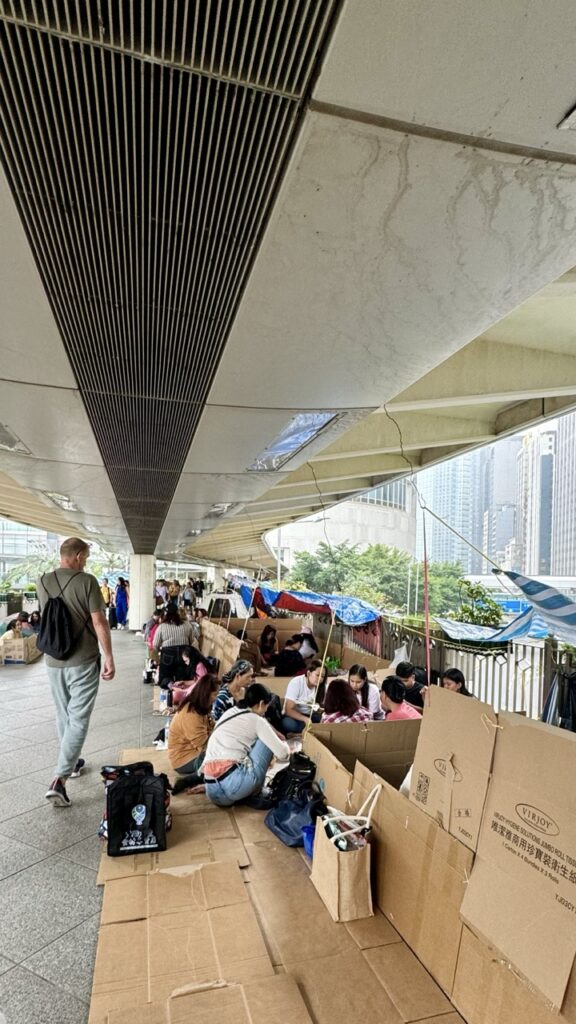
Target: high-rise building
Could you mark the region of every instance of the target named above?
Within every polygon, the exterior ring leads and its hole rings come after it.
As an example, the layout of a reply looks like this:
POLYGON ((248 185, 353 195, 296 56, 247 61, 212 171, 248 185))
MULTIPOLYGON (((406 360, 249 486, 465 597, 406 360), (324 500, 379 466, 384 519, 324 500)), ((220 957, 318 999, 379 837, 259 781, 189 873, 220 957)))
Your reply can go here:
POLYGON ((520 512, 517 535, 520 548, 522 562, 521 569, 528 574, 551 574, 552 502, 556 440, 556 429, 547 431, 527 433, 522 440, 522 447, 518 455, 518 484, 520 512))
POLYGON ((427 506, 448 525, 431 516, 427 517, 426 527, 427 553, 430 561, 441 562, 459 562, 466 573, 474 572, 475 559, 473 549, 454 532, 449 527, 471 540, 475 492, 472 482, 477 476, 477 453, 470 453, 432 467, 418 474, 417 486, 427 506))
POLYGON ((43 530, 0 517, 0 580, 15 566, 22 562, 28 557, 40 554, 57 556, 61 539, 55 534, 49 533, 43 530))
POLYGON ((552 574, 572 576, 576 574, 576 413, 570 413, 558 419, 553 498, 552 537, 552 574))

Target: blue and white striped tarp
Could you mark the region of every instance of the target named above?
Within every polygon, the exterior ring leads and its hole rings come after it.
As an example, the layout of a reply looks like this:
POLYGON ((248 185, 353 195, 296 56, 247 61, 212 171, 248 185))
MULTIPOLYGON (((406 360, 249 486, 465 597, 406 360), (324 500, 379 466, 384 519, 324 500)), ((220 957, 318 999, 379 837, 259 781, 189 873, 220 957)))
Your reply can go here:
POLYGON ((533 639, 539 639, 547 636, 550 630, 540 617, 536 615, 533 608, 529 607, 517 616, 505 626, 496 628, 458 622, 447 619, 435 617, 436 621, 451 639, 478 642, 498 644, 505 643, 526 637, 533 639))
POLYGON ((514 571, 502 570, 502 575, 506 575, 523 593, 548 628, 548 631, 561 640, 572 644, 576 644, 576 603, 558 590, 538 580, 526 577, 514 571))

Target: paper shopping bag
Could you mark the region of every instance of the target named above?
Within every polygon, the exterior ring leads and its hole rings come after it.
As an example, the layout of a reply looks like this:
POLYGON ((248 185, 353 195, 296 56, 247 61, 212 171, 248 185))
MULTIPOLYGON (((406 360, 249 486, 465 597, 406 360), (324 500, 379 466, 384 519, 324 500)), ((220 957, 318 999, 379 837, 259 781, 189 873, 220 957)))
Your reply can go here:
POLYGON ((370 847, 368 843, 360 848, 353 850, 340 850, 327 836, 323 822, 319 820, 316 827, 311 880, 334 921, 350 921, 371 916, 373 912, 370 879, 370 847))
POLYGON ((351 816, 329 807, 329 814, 318 820, 316 826, 311 879, 334 921, 350 921, 373 916, 370 876, 371 853, 370 846, 363 837, 370 828, 371 817, 382 786, 375 786, 356 815, 351 816), (358 848, 350 848, 354 843, 344 842, 348 849, 341 849, 337 843, 345 837, 359 839, 358 848))

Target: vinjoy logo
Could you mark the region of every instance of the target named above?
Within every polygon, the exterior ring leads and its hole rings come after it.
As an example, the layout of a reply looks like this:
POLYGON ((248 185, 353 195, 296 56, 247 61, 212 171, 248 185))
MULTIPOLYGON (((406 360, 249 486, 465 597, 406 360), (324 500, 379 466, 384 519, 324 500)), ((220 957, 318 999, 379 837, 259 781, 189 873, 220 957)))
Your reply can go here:
MULTIPOLYGON (((436 770, 442 777, 446 777, 447 771, 447 760, 442 758, 438 758, 434 760, 434 766, 436 770)), ((459 782, 462 781, 462 773, 452 765, 451 768, 455 782, 459 782)))
POLYGON ((560 832, 560 828, 554 820, 544 812, 532 805, 522 803, 515 806, 516 813, 521 820, 526 824, 545 835, 550 836, 557 836, 560 832))

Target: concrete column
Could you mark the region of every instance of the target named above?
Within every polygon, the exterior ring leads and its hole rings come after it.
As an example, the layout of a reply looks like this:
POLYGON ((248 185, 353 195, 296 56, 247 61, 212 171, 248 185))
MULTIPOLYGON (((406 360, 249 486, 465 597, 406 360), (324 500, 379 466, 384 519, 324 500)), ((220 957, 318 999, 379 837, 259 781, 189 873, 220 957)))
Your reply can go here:
POLYGON ((156 568, 155 556, 151 555, 141 555, 135 554, 130 556, 130 574, 129 578, 130 588, 129 630, 140 630, 143 624, 150 618, 155 606, 154 591, 156 568))

